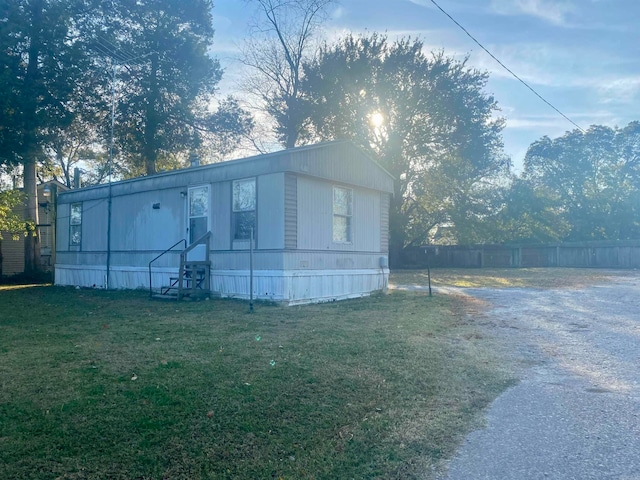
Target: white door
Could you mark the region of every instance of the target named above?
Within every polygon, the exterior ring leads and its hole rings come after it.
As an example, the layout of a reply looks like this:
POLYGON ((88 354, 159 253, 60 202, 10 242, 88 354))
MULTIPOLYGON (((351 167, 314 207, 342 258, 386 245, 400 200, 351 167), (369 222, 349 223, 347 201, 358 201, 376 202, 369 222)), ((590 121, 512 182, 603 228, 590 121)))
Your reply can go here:
MULTIPOLYGON (((188 188, 188 214, 187 233, 188 243, 191 244, 209 231, 209 206, 210 204, 209 185, 193 187, 188 188)), ((199 245, 189 255, 189 260, 204 260, 205 254, 205 245, 199 245)))

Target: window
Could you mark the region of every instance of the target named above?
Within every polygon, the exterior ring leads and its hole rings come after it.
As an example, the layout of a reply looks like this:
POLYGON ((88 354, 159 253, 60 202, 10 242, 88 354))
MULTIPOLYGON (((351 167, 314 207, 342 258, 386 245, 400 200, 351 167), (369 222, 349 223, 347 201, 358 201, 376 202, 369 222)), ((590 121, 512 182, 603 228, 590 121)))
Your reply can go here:
POLYGON ((208 226, 209 186, 193 187, 189 189, 189 242, 190 244, 208 232, 208 226))
POLYGON ((71 204, 70 217, 70 221, 69 242, 70 246, 81 246, 82 228, 82 203, 75 203, 71 204))
POLYGON ((249 240, 251 237, 251 230, 253 227, 255 239, 256 219, 256 179, 250 179, 238 180, 233 182, 233 231, 235 240, 249 240))
POLYGON ((352 216, 353 190, 340 187, 333 187, 333 241, 337 243, 352 243, 352 216))

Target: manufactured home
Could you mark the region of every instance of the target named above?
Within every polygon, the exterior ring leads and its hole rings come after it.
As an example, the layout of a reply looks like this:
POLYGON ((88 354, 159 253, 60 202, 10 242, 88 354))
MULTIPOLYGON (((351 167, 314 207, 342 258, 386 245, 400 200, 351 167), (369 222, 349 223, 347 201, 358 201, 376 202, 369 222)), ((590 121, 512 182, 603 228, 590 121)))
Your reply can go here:
POLYGON ((361 296, 386 289, 388 282, 388 248, 389 206, 394 181, 391 175, 349 141, 337 141, 290 149, 274 153, 162 173, 156 175, 63 192, 58 196, 55 284, 122 289, 146 288, 157 293, 200 289, 209 294, 227 297, 263 299, 292 304, 328 301, 361 296))

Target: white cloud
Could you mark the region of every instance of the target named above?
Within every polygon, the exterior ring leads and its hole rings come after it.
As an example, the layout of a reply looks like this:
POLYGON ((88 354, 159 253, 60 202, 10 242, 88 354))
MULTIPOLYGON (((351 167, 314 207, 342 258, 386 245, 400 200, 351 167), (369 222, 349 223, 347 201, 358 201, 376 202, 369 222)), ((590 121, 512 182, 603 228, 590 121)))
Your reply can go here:
MULTIPOLYGON (((582 88, 594 90, 597 94, 628 99, 636 97, 640 92, 640 75, 633 73, 626 74, 622 72, 614 75, 610 72, 620 71, 621 66, 628 67, 616 54, 605 57, 605 53, 577 47, 563 47, 542 43, 520 43, 516 44, 491 45, 487 48, 513 72, 533 87, 540 86, 556 88, 582 88), (595 64, 593 58, 600 58, 595 64)), ((476 49, 471 57, 471 62, 477 69, 489 71, 492 79, 516 79, 492 58, 483 52, 476 49)))
POLYGON ((535 0, 491 0, 491 8, 493 12, 502 15, 526 15, 536 17, 544 20, 555 25, 566 25, 568 15, 576 10, 575 6, 571 2, 567 1, 535 0))
MULTIPOLYGON (((441 50, 443 47, 441 43, 427 43, 425 39, 430 39, 437 38, 441 39, 447 36, 452 36, 450 31, 444 30, 409 29, 371 30, 367 29, 359 30, 346 27, 334 26, 323 29, 323 38, 330 43, 338 41, 348 35, 352 35, 357 38, 360 35, 367 37, 376 32, 387 37, 390 43, 400 39, 409 37, 414 40, 419 40, 423 42, 425 53, 441 50)), ((450 55, 455 55, 456 53, 452 48, 446 47, 446 53, 450 55)))
POLYGON ((613 78, 594 79, 592 83, 594 87, 598 89, 601 96, 601 103, 627 103, 640 97, 640 75, 632 75, 613 78))
POLYGON ((546 131, 551 130, 556 130, 565 128, 567 125, 567 121, 558 115, 554 116, 542 117, 536 117, 532 116, 528 117, 513 118, 513 117, 507 119, 507 127, 511 129, 532 130, 538 130, 542 129, 546 131))
MULTIPOLYGON (((522 43, 516 44, 490 45, 486 47, 507 67, 527 83, 534 85, 554 86, 565 85, 568 77, 574 75, 566 70, 566 66, 571 62, 575 63, 575 56, 571 50, 564 50, 542 43, 522 43)), ((512 74, 507 71, 492 58, 483 51, 476 48, 471 57, 471 61, 476 68, 489 71, 492 78, 513 78, 512 74)))
MULTIPOLYGON (((507 128, 517 130, 530 130, 546 132, 550 135, 559 134, 574 127, 564 118, 558 114, 536 115, 519 115, 517 110, 510 109, 512 113, 507 116, 507 128)), ((577 111, 569 112, 567 116, 580 124, 583 128, 593 124, 615 125, 618 119, 614 113, 610 111, 597 110, 599 111, 577 111)))
POLYGON ((334 9, 330 16, 332 20, 338 20, 342 18, 345 15, 346 11, 343 6, 338 6, 338 7, 334 9))

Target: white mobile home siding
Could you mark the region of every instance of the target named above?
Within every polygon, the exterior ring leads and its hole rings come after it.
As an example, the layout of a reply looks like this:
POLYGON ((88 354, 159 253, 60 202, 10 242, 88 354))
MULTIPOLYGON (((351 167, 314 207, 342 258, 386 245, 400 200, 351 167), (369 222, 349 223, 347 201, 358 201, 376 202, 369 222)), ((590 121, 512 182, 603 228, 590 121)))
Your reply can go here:
POLYGON ((298 222, 297 181, 297 175, 290 173, 286 173, 285 176, 284 192, 285 198, 285 249, 289 250, 297 248, 297 241, 298 233, 297 226, 298 222))
POLYGON ((349 186, 344 184, 315 179, 309 177, 299 176, 297 192, 298 198, 298 249, 305 250, 363 252, 380 252, 380 192, 349 186), (334 186, 353 189, 352 236, 352 242, 346 243, 333 243, 333 190, 334 186))
POLYGON ((390 199, 390 195, 387 193, 380 193, 380 252, 383 253, 388 252, 389 248, 389 219, 390 199))
POLYGON ((262 250, 282 250, 285 246, 285 208, 284 173, 278 173, 258 177, 257 188, 257 237, 256 247, 262 250))
POLYGON ((231 219, 231 181, 214 183, 213 182, 211 192, 211 223, 210 228, 212 232, 212 249, 223 251, 231 250, 231 235, 230 231, 231 219))

